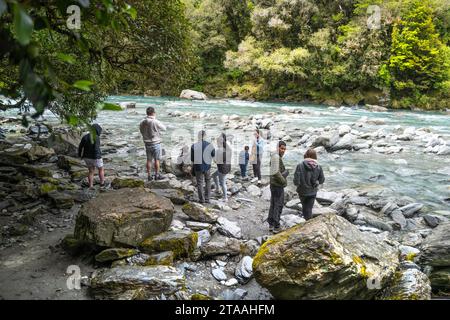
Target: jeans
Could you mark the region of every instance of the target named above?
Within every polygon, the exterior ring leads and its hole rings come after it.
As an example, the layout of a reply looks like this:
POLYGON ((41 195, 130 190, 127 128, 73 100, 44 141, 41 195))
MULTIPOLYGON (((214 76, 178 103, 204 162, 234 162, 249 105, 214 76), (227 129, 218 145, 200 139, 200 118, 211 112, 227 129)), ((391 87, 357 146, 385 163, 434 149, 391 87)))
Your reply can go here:
POLYGON ((280 225, 280 218, 284 205, 284 188, 282 187, 270 186, 271 196, 270 203, 270 207, 269 211, 268 220, 269 225, 279 229, 280 225))
POLYGON ((241 177, 243 177, 243 178, 247 176, 247 165, 243 164, 240 164, 241 177))
POLYGON ((303 216, 305 220, 310 220, 312 217, 312 210, 315 202, 316 196, 317 195, 313 195, 311 196, 299 196, 300 199, 302 204, 302 208, 303 216))
POLYGON ((206 201, 209 201, 210 197, 211 189, 211 177, 210 170, 204 172, 200 171, 195 171, 195 175, 197 184, 198 193, 199 201, 202 203, 206 201), (206 186, 204 188, 204 179, 205 181, 206 186))
POLYGON ((216 191, 218 191, 219 185, 219 181, 223 192, 223 198, 226 199, 227 199, 227 193, 226 178, 226 174, 223 174, 218 171, 217 171, 211 176, 213 177, 216 188, 216 191))
POLYGON ((258 177, 258 180, 261 180, 261 159, 260 155, 258 155, 256 164, 251 165, 253 166, 253 168, 254 176, 258 177))

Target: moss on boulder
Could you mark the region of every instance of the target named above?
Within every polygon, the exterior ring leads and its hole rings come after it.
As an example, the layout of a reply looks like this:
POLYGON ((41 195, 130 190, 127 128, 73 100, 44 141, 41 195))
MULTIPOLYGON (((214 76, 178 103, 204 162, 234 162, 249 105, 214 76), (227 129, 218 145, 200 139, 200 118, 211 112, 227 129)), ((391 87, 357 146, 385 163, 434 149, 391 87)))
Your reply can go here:
POLYGON ((198 234, 195 232, 180 230, 178 231, 169 231, 149 238, 143 241, 140 245, 140 247, 143 252, 150 253, 166 251, 172 251, 174 255, 175 259, 185 257, 189 257, 193 252, 197 245, 198 238, 198 234))

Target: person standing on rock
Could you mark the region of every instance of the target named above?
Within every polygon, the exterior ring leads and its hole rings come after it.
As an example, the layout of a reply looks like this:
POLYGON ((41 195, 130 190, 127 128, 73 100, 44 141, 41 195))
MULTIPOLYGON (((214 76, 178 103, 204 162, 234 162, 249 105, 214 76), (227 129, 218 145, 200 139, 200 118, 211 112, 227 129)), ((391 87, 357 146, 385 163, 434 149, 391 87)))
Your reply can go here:
POLYGON ((256 128, 255 135, 255 139, 253 143, 250 158, 253 168, 254 176, 257 177, 259 186, 261 183, 261 161, 264 150, 264 141, 260 134, 260 130, 256 128))
POLYGON ((302 205, 303 217, 307 220, 311 219, 312 215, 312 209, 314 205, 319 185, 323 184, 325 180, 322 168, 317 161, 317 152, 313 149, 308 149, 304 155, 304 161, 297 165, 294 177, 294 183, 297 187, 297 192, 301 201, 302 205))
POLYGON ((159 172, 160 168, 161 152, 162 154, 161 145, 161 131, 166 131, 166 126, 156 119, 156 113, 154 107, 148 107, 146 111, 147 117, 141 121, 139 128, 142 135, 145 146, 147 159, 146 166, 148 178, 148 181, 152 181, 154 176, 154 180, 159 180, 163 179, 159 172), (154 175, 152 178, 151 171, 152 160, 154 165, 154 175))
POLYGON ((226 176, 231 170, 231 158, 232 154, 231 147, 227 142, 227 138, 225 134, 221 132, 221 135, 217 139, 217 149, 215 153, 215 160, 217 164, 217 170, 212 176, 214 180, 216 193, 219 193, 219 180, 220 184, 223 194, 223 199, 225 202, 228 201, 226 181, 226 176))
POLYGON ((105 184, 105 175, 102 157, 100 146, 100 136, 102 132, 102 127, 98 124, 93 124, 92 127, 95 132, 95 137, 90 133, 84 135, 82 138, 78 148, 78 156, 85 161, 87 167, 89 171, 88 176, 89 188, 93 188, 95 169, 98 168, 99 175, 100 181, 100 185, 102 188, 105 184))
POLYGON ((271 157, 270 164, 270 190, 271 194, 270 203, 269 215, 267 220, 269 224, 269 231, 274 233, 278 233, 281 231, 280 226, 280 218, 284 204, 284 189, 287 185, 287 181, 286 179, 289 173, 289 172, 285 167, 282 159, 286 151, 286 143, 283 141, 278 141, 278 148, 277 152, 273 153, 271 157))
POLYGON ((246 145, 239 155, 239 163, 241 175, 242 180, 247 178, 247 168, 249 161, 249 146, 246 145))
POLYGON ((210 203, 211 183, 211 175, 210 170, 212 161, 215 156, 215 150, 213 145, 205 140, 206 138, 206 132, 202 129, 198 134, 198 142, 194 143, 191 147, 191 161, 193 164, 193 174, 196 179, 198 192, 199 202, 203 204, 204 203, 210 203))

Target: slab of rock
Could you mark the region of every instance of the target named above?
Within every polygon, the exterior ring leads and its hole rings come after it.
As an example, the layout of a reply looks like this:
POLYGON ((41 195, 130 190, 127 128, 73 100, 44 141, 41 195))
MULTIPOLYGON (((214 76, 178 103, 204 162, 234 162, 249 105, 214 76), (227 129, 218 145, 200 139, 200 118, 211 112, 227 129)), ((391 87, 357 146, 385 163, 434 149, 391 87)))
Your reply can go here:
POLYGON ((384 241, 380 236, 370 233, 364 233, 342 217, 328 213, 272 237, 263 245, 254 259, 253 270, 258 283, 269 290, 276 299, 368 299, 372 298, 391 281, 399 264, 398 255, 398 250, 384 241), (375 278, 379 279, 380 289, 369 289, 367 283, 375 278))
POLYGON ((411 218, 417 213, 424 207, 424 205, 420 203, 413 203, 409 204, 400 208, 399 209, 406 218, 411 218))
POLYGON ((193 220, 201 222, 210 223, 214 223, 217 221, 218 217, 217 211, 215 210, 210 209, 200 204, 192 202, 190 202, 183 205, 182 210, 183 212, 193 220))
POLYGON ((188 202, 187 201, 185 197, 185 195, 181 190, 177 189, 152 189, 152 192, 162 197, 163 197, 167 198, 171 200, 173 204, 178 205, 183 205, 188 202))
POLYGON ((163 294, 167 296, 174 294, 185 286, 185 280, 183 274, 174 267, 166 266, 120 266, 113 268, 94 271, 91 280, 91 290, 95 299, 147 300, 159 297, 163 294))
POLYGON ((135 249, 121 248, 112 248, 104 250, 95 256, 95 260, 100 263, 113 261, 116 260, 122 259, 133 256, 139 253, 139 251, 135 249))
POLYGON ((236 222, 233 222, 223 217, 219 217, 217 221, 218 225, 218 231, 223 235, 227 237, 231 237, 239 239, 242 238, 241 228, 238 226, 236 222))
POLYGON ((170 200, 156 195, 146 189, 140 188, 126 188, 102 193, 97 197, 83 204, 77 217, 75 229, 75 237, 82 240, 94 243, 99 246, 109 247, 126 246, 137 246, 145 239, 151 236, 159 234, 167 230, 170 226, 173 217, 174 207, 170 200))
POLYGON ((226 275, 223 271, 223 270, 219 268, 214 268, 211 273, 216 280, 220 282, 221 281, 225 281, 227 280, 227 276, 226 275))
POLYGON ((200 248, 201 254, 203 258, 214 257, 214 256, 228 254, 233 256, 241 253, 243 246, 239 240, 232 238, 220 237, 220 238, 202 244, 200 248))
POLYGON ((55 191, 48 192, 47 195, 51 200, 54 205, 58 208, 63 209, 70 209, 74 204, 74 198, 73 196, 69 194, 64 192, 60 192, 55 190, 55 191))
POLYGON ((203 93, 198 91, 187 89, 186 89, 181 92, 180 97, 181 98, 193 100, 207 100, 207 96, 203 93))
POLYGON ((144 187, 144 181, 140 179, 131 177, 116 177, 111 183, 111 187, 115 189, 128 188, 133 188, 144 187))
POLYGON ((446 222, 441 224, 435 228, 431 234, 423 241, 421 248, 421 253, 419 258, 420 264, 436 267, 450 267, 450 222, 446 222))
POLYGON ((161 252, 166 251, 173 251, 175 258, 188 257, 192 254, 197 245, 198 240, 198 236, 196 232, 187 231, 183 230, 178 230, 176 231, 168 231, 152 237, 148 238, 142 242, 139 246, 142 252, 149 253, 161 252))

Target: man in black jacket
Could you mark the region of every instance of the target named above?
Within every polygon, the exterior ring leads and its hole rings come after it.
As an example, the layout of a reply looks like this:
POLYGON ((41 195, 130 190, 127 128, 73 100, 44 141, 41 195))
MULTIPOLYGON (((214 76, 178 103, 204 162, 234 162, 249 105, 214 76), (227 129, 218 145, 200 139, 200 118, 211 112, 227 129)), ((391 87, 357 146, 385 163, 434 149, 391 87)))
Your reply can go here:
POLYGON ((307 220, 311 219, 312 215, 312 211, 319 185, 323 184, 325 180, 322 168, 317 162, 317 155, 315 149, 308 149, 304 156, 304 160, 302 163, 298 164, 294 175, 294 183, 297 187, 297 192, 301 201, 302 205, 303 216, 307 220))
POLYGON ((84 160, 89 170, 88 180, 89 182, 89 188, 93 187, 94 176, 95 172, 95 168, 98 168, 100 180, 100 185, 102 188, 105 184, 104 170, 102 156, 100 146, 100 137, 102 130, 99 124, 95 124, 91 127, 95 130, 95 137, 90 133, 84 135, 79 145, 78 152, 79 157, 84 160))

